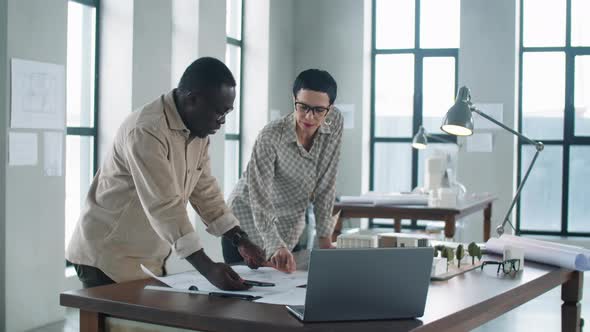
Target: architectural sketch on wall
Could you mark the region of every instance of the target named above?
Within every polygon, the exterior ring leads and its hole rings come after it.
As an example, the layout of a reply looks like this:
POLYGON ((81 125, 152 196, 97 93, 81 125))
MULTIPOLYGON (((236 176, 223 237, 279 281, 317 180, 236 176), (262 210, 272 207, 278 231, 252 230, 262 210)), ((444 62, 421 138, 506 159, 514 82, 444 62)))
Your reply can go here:
POLYGON ((13 58, 11 69, 11 128, 29 128, 58 129, 63 130, 65 126, 65 73, 64 66, 60 65, 16 59, 13 58))

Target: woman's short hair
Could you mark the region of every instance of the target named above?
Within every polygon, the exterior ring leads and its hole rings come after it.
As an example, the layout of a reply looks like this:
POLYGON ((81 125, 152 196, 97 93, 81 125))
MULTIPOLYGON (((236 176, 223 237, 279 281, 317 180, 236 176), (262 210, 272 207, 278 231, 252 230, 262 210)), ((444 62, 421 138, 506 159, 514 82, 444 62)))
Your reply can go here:
POLYGON ((293 94, 294 98, 301 89, 323 92, 329 96, 330 104, 331 106, 334 102, 337 95, 337 84, 333 77, 326 71, 317 69, 309 69, 301 72, 294 81, 293 88, 293 94))

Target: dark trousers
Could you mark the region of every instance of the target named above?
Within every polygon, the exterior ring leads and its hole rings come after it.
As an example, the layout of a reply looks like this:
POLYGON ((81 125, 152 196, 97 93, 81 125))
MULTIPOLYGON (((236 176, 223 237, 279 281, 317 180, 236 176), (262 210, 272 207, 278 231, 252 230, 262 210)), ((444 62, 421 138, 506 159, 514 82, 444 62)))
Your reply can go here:
MULTIPOLYGON (((230 264, 235 264, 243 262, 243 258, 240 254, 237 248, 233 245, 229 239, 222 237, 221 240, 222 250, 223 256, 225 263, 230 264)), ((297 252, 302 248, 297 244, 291 252, 297 252)))
POLYGON ((114 284, 115 282, 99 269, 95 267, 90 266, 71 263, 73 266, 77 274, 79 279, 82 283, 84 288, 88 288, 106 285, 110 284, 114 284))

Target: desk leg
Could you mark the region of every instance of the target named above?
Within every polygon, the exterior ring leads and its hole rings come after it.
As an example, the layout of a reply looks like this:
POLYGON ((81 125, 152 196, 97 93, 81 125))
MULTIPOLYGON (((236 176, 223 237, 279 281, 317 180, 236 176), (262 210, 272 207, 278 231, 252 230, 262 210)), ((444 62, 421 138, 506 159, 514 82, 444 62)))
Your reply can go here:
POLYGON ((574 271, 572 274, 572 278, 562 285, 562 297, 563 303, 561 311, 562 325, 562 332, 581 332, 581 302, 583 291, 583 272, 574 271))
POLYGON ((395 232, 400 233, 401 231, 401 219, 396 219, 398 218, 394 219, 394 228, 395 232))
POLYGON ((485 242, 490 238, 491 224, 491 217, 492 203, 489 203, 486 208, 485 207, 483 214, 484 214, 484 218, 483 233, 484 231, 483 238, 484 242, 485 242))
POLYGON ((80 332, 103 332, 105 331, 104 327, 105 319, 104 315, 100 313, 82 310, 80 310, 80 332))
POLYGON ((451 217, 447 217, 445 221, 445 227, 444 231, 445 235, 445 238, 450 239, 454 239, 455 229, 455 217, 453 216, 449 216, 451 217))

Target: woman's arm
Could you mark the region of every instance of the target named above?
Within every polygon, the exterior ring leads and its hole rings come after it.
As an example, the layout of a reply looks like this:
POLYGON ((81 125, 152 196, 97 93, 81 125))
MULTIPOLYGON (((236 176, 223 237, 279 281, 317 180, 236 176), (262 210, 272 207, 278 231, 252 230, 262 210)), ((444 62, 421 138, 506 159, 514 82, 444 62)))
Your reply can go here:
POLYGON ((331 238, 336 220, 332 215, 333 207, 335 199, 336 176, 340 155, 343 126, 343 118, 341 114, 336 111, 335 117, 332 121, 333 130, 330 136, 330 142, 326 146, 325 150, 320 153, 322 164, 314 192, 313 201, 314 213, 316 217, 316 231, 318 235, 320 248, 331 248, 331 238))
POLYGON ((281 238, 278 232, 277 225, 278 220, 274 212, 275 210, 272 203, 271 194, 272 183, 274 176, 276 156, 271 138, 263 131, 259 136, 255 142, 250 160, 248 164, 247 175, 250 208, 253 214, 254 223, 260 234, 264 242, 264 247, 268 259, 281 247, 286 247, 285 243, 281 238))

